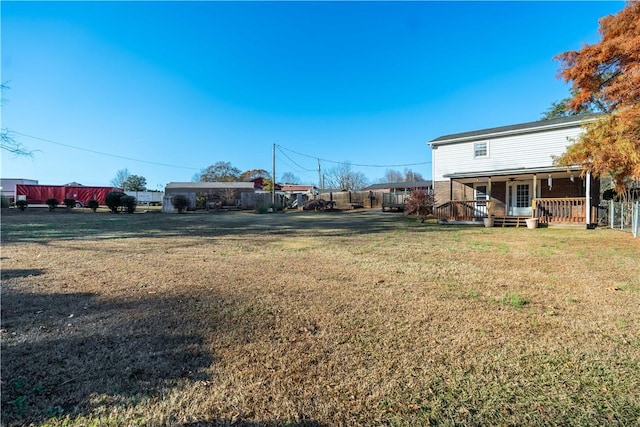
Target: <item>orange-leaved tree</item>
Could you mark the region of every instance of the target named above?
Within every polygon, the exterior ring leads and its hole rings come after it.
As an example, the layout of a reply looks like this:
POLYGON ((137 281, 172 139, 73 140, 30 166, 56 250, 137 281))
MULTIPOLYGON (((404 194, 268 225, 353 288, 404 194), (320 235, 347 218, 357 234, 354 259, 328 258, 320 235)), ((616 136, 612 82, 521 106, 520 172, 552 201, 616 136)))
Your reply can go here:
POLYGON ((592 45, 585 45, 581 50, 565 52, 555 57, 561 62, 559 75, 567 82, 572 82, 572 97, 566 106, 571 110, 577 112, 594 103, 603 107, 604 114, 592 122, 585 125, 585 133, 555 161, 560 165, 581 165, 583 173, 590 172, 596 176, 611 176, 618 192, 624 191, 626 183, 630 180, 640 181, 640 1, 632 0, 617 14, 601 18, 599 32, 602 40, 592 45))

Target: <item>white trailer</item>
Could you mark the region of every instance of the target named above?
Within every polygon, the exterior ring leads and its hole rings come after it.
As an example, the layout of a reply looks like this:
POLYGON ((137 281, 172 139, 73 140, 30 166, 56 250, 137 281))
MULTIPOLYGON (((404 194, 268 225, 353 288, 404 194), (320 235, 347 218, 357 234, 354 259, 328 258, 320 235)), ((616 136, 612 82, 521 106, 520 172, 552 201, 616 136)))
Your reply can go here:
POLYGON ((160 191, 125 191, 125 194, 135 197, 138 205, 161 206, 163 201, 164 196, 164 192, 160 191))
POLYGON ((0 193, 2 197, 6 197, 10 203, 14 203, 16 200, 16 185, 20 184, 33 185, 38 185, 38 180, 27 179, 23 179, 19 178, 18 179, 10 178, 0 178, 0 193))

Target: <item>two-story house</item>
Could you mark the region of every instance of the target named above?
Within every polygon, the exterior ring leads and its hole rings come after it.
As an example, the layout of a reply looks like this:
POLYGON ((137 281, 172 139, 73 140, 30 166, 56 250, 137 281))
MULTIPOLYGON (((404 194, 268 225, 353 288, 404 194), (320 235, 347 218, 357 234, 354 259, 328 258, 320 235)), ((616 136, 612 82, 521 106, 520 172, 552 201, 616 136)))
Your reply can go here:
POLYGON ((599 182, 588 173, 581 177, 580 167, 563 167, 554 165, 554 157, 561 155, 582 133, 584 124, 595 119, 597 115, 581 115, 467 132, 443 136, 429 142, 432 152, 433 180, 436 206, 433 213, 443 222, 480 222, 487 217, 495 217, 497 225, 512 222, 518 223, 526 217, 538 217, 541 224, 566 223, 584 223, 588 225, 596 221, 599 198, 599 182))

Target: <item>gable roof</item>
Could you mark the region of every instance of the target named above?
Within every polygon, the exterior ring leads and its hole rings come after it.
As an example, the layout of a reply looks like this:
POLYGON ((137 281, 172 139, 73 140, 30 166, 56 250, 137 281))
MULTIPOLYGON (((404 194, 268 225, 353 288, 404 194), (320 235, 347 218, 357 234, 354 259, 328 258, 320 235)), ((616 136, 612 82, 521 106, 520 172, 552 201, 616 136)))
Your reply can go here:
POLYGON ((254 189, 254 182, 171 182, 166 185, 165 189, 201 190, 214 189, 254 189))
POLYGON ((397 182, 379 183, 370 185, 362 189, 362 191, 378 190, 393 189, 418 188, 428 188, 432 186, 432 181, 418 181, 414 182, 397 182))
POLYGON ((590 114, 585 114, 563 117, 555 119, 543 120, 512 125, 490 128, 447 135, 439 137, 430 141, 429 145, 433 147, 436 146, 483 139, 496 136, 504 136, 516 134, 523 134, 563 128, 579 126, 586 122, 590 122, 600 115, 599 113, 594 113, 590 114))
POLYGON ((281 184, 281 187, 282 191, 299 192, 301 192, 310 191, 316 188, 314 185, 291 184, 290 184, 281 184))

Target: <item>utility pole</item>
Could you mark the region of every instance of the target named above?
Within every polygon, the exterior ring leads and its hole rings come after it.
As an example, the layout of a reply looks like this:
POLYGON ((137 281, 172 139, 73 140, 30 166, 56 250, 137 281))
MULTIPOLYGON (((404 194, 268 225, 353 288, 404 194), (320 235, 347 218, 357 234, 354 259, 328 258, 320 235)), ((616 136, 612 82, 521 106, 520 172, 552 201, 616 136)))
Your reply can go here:
POLYGON ((271 196, 272 206, 275 212, 276 207, 275 204, 276 199, 275 194, 276 177, 275 164, 275 154, 276 144, 274 143, 272 147, 272 185, 271 196))
POLYGON ((319 183, 319 187, 320 189, 324 189, 322 178, 321 169, 320 159, 319 158, 317 159, 318 163, 318 171, 319 183))

